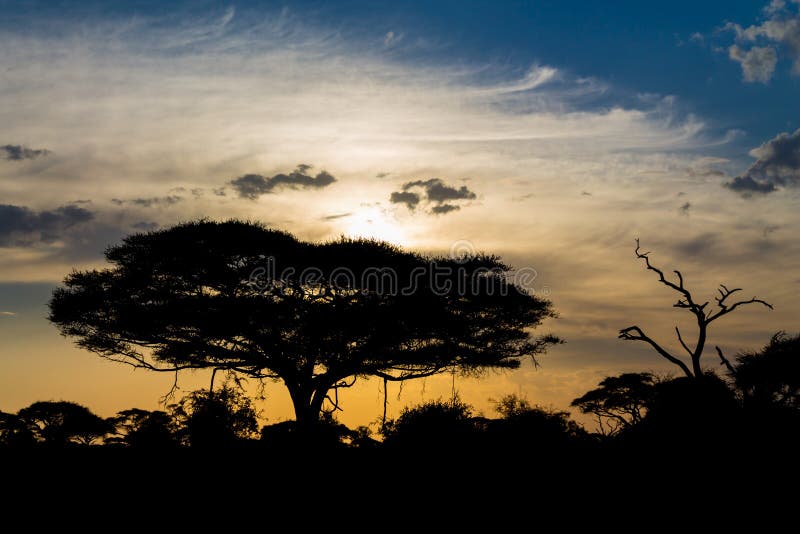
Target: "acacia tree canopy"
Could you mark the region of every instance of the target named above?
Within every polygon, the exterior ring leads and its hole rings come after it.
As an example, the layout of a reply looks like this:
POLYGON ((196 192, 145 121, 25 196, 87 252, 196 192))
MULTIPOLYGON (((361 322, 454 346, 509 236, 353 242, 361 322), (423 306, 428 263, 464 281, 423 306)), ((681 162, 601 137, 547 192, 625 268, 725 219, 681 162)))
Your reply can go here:
POLYGON ((476 372, 489 368, 517 368, 524 357, 533 357, 558 340, 551 336, 532 338, 529 330, 555 314, 549 301, 536 297, 509 279, 510 269, 495 256, 477 255, 457 258, 427 257, 373 240, 343 238, 322 244, 299 241, 291 235, 249 222, 200 220, 162 230, 132 235, 106 250, 108 269, 72 272, 52 296, 49 318, 65 336, 74 337, 78 345, 108 359, 156 371, 212 369, 283 381, 290 393, 298 421, 316 421, 324 406, 337 407, 337 388, 350 386, 356 378, 373 376, 395 381, 427 376, 446 371, 476 372))

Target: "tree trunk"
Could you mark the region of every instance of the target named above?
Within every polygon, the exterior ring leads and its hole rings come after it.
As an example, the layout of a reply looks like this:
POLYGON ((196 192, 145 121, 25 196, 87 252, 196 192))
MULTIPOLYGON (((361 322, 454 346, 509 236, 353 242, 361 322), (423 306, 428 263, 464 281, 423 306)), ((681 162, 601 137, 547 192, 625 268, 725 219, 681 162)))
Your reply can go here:
MULTIPOLYGON (((288 387, 293 406, 295 413, 295 420, 299 426, 306 427, 314 424, 319 421, 322 402, 316 402, 317 398, 316 392, 310 388, 288 387)), ((324 393, 322 397, 324 400, 324 393)))

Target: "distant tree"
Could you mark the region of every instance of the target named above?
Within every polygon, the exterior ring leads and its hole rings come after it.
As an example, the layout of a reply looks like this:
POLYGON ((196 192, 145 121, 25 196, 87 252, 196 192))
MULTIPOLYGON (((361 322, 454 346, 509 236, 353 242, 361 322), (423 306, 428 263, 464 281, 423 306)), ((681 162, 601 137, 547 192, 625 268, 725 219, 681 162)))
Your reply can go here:
POLYGON ((381 430, 384 437, 384 444, 390 447, 417 450, 439 451, 470 447, 481 430, 473 418, 472 407, 461 401, 457 396, 449 400, 439 400, 429 401, 417 406, 404 408, 399 416, 393 420, 386 421, 381 430))
POLYGON ((495 401, 495 410, 501 415, 501 419, 491 419, 487 421, 486 432, 488 444, 498 450, 506 450, 510 447, 517 447, 530 452, 564 452, 565 448, 576 446, 587 441, 587 432, 576 422, 570 419, 568 412, 549 409, 533 405, 527 399, 511 393, 495 401))
POLYGON ((119 412, 112 420, 115 430, 113 438, 106 439, 106 443, 115 443, 127 445, 136 448, 161 449, 177 445, 177 430, 176 425, 170 415, 163 411, 150 411, 138 409, 129 409, 119 412))
POLYGON ((32 446, 35 442, 35 438, 31 430, 25 422, 18 415, 10 413, 0 412, 0 447, 25 448, 32 446))
POLYGON ((800 409, 800 334, 793 337, 779 331, 773 336, 768 344, 759 351, 739 353, 735 358, 735 364, 731 364, 718 347, 717 351, 723 364, 728 368, 738 390, 742 393, 745 404, 757 407, 774 407, 800 409))
POLYGON ((661 270, 650 263, 649 253, 641 253, 639 242, 636 238, 636 257, 643 260, 647 269, 656 273, 661 283, 678 293, 680 297, 673 307, 685 309, 693 314, 698 327, 698 335, 693 347, 688 346, 677 325, 675 329, 678 341, 689 357, 690 367, 682 359, 672 354, 651 338, 646 335, 639 326, 630 326, 619 331, 619 338, 626 340, 642 341, 650 345, 658 354, 680 368, 687 377, 700 379, 705 375, 701 365, 701 360, 707 339, 708 329, 712 323, 742 306, 750 304, 760 304, 770 309, 774 308, 768 303, 755 297, 745 300, 729 303, 728 299, 742 288, 729 289, 724 285, 720 285, 719 296, 715 297, 716 309, 707 309, 709 302, 700 303, 694 300, 692 293, 684 287, 684 280, 680 271, 673 271, 677 278, 677 282, 669 281, 661 270))
POLYGON ((646 412, 647 406, 652 403, 655 395, 657 380, 651 373, 625 373, 618 376, 607 377, 599 383, 599 387, 588 392, 572 401, 571 406, 578 408, 582 413, 594 415, 596 419, 600 433, 604 435, 613 435, 624 429, 628 428, 641 422, 646 412))
POLYGON ((40 401, 20 410, 17 415, 26 424, 38 441, 50 446, 64 446, 70 443, 89 445, 100 439, 112 430, 112 425, 107 421, 91 412, 88 408, 72 402, 64 401, 40 401))
POLYGON ((71 273, 50 301, 50 319, 64 335, 76 338, 78 345, 114 361, 161 372, 177 372, 186 369, 211 369, 282 381, 290 393, 298 423, 316 423, 322 411, 338 409, 338 389, 351 386, 358 377, 377 377, 386 381, 400 381, 452 371, 476 373, 489 368, 517 368, 524 357, 534 357, 557 340, 551 336, 532 338, 529 331, 554 313, 549 302, 534 296, 510 280, 510 268, 493 256, 479 255, 454 258, 434 258, 403 251, 385 242, 346 239, 320 244, 302 242, 289 235, 254 223, 198 221, 155 232, 131 235, 105 252, 111 268, 71 273))
POLYGON ((257 415, 252 401, 234 386, 226 385, 216 390, 199 390, 191 392, 170 408, 179 427, 179 431, 185 441, 193 447, 204 448, 218 448, 232 445, 241 440, 254 438, 258 430, 257 415))

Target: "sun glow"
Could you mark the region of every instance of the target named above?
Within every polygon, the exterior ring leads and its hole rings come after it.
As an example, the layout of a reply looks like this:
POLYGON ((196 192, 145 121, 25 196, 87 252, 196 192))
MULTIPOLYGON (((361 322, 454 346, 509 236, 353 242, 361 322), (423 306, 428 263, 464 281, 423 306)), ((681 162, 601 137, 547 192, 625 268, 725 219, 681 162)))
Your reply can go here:
POLYGON ((405 243, 406 238, 405 234, 399 224, 391 215, 386 213, 381 209, 377 207, 370 207, 368 208, 362 208, 347 218, 344 224, 344 233, 349 237, 364 237, 382 240, 401 245, 405 243))

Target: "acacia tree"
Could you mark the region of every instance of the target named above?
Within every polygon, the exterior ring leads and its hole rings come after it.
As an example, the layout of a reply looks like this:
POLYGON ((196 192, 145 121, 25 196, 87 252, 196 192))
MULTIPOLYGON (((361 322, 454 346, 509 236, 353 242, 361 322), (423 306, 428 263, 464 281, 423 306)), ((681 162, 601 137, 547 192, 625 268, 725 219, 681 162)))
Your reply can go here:
POLYGON ((719 296, 714 297, 716 305, 709 309, 709 300, 702 303, 695 301, 691 292, 684 287, 684 280, 680 271, 674 270, 677 280, 673 281, 667 279, 662 270, 652 265, 649 258, 649 252, 641 253, 639 239, 636 239, 636 246, 635 253, 638 258, 643 260, 647 269, 656 273, 660 282, 681 295, 673 307, 687 310, 694 315, 698 328, 698 332, 694 347, 690 347, 684 339, 679 328, 675 327, 677 338, 681 346, 689 357, 691 368, 682 359, 672 354, 651 338, 644 333, 640 327, 635 325, 620 330, 618 337, 625 340, 642 341, 648 344, 661 356, 680 368, 687 377, 699 379, 704 375, 701 365, 701 359, 707 339, 709 326, 715 321, 727 315, 742 306, 750 304, 760 304, 772 310, 773 306, 763 300, 754 297, 750 299, 733 302, 727 301, 731 296, 741 290, 741 288, 730 289, 721 283, 719 290, 719 296))
POLYGON ((573 400, 570 406, 577 407, 583 414, 593 414, 596 418, 600 433, 604 435, 613 435, 624 429, 631 427, 641 422, 648 406, 653 400, 656 391, 657 379, 650 373, 624 373, 618 376, 606 377, 600 382, 598 387, 573 400))
POLYGON ((29 428, 37 440, 49 446, 56 446, 61 447, 71 443, 90 445, 111 431, 113 426, 110 422, 93 413, 86 407, 73 402, 63 401, 40 401, 18 411, 17 415, 29 428))
POLYGON ((477 372, 489 368, 516 368, 523 357, 533 357, 558 340, 551 336, 532 338, 529 330, 555 314, 550 303, 531 294, 510 280, 508 267, 495 256, 477 255, 454 258, 427 257, 375 240, 345 239, 320 244, 299 241, 292 236, 251 222, 201 220, 154 232, 133 234, 105 251, 110 268, 71 273, 50 301, 50 319, 64 335, 75 338, 78 345, 114 361, 159 372, 177 372, 188 369, 213 369, 256 378, 282 381, 290 393, 298 423, 318 421, 321 411, 338 409, 338 389, 351 386, 358 377, 378 377, 386 381, 401 381, 450 371, 477 372))

